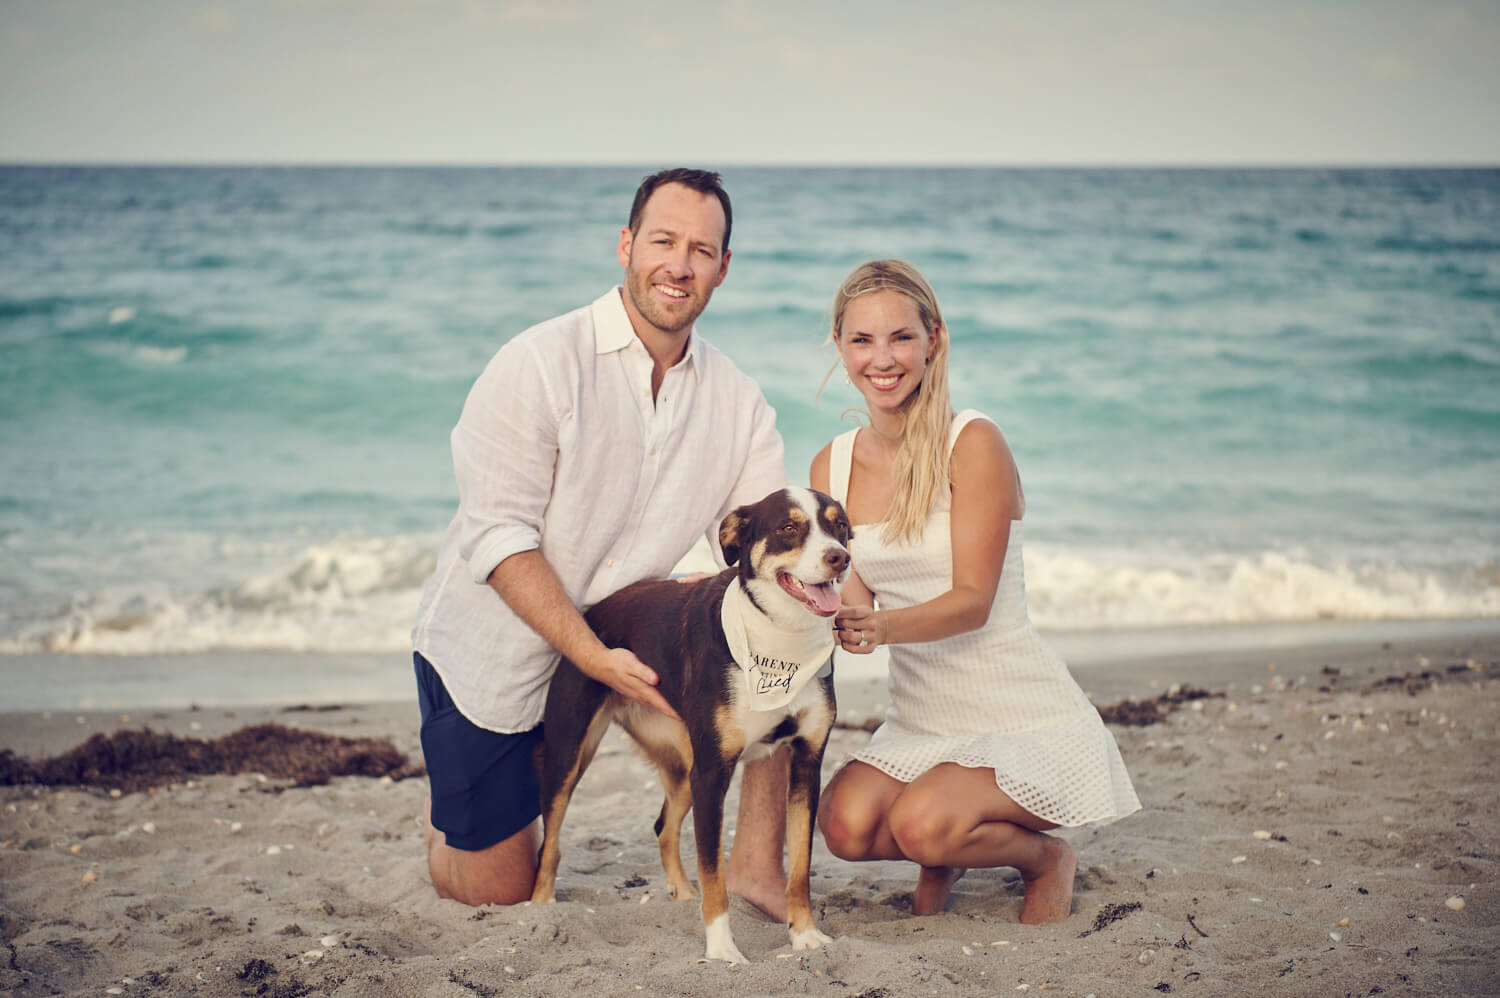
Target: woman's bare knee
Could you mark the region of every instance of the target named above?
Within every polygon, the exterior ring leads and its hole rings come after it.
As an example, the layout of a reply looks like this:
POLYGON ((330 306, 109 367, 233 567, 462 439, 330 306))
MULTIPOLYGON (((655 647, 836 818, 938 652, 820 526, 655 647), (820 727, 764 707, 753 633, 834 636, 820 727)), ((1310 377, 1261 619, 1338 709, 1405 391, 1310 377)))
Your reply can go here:
POLYGON ((863 820, 852 813, 855 809, 836 799, 825 799, 818 813, 818 827, 830 852, 840 859, 855 861, 865 858, 868 854, 873 840, 873 828, 867 815, 863 820))
POLYGON ((969 826, 955 827, 955 815, 922 806, 921 802, 910 802, 903 797, 892 807, 888 820, 889 831, 898 848, 905 857, 923 866, 951 865, 953 854, 960 843, 954 839, 955 833, 967 832, 969 826))

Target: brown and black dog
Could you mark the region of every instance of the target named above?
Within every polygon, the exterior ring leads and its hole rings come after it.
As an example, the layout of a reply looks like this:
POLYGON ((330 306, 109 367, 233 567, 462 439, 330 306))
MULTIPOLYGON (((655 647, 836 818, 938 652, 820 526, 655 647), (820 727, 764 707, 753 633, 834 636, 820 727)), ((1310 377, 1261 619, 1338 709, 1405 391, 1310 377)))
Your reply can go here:
POLYGON ((552 901, 560 856, 559 835, 570 797, 611 721, 619 723, 657 767, 667 793, 656 826, 663 868, 675 898, 695 897, 680 857, 681 823, 693 808, 708 958, 746 963, 732 939, 721 853, 724 801, 738 761, 758 758, 787 742, 791 747, 786 834, 789 853, 788 924, 793 949, 813 949, 831 940, 816 928, 810 907, 809 880, 812 828, 819 797, 821 760, 836 711, 831 655, 833 638, 830 619, 839 607, 839 589, 849 566, 850 523, 841 505, 825 494, 788 487, 732 512, 722 522, 719 538, 729 568, 714 577, 693 582, 654 580, 631 585, 595 605, 585 617, 606 646, 628 648, 659 674, 659 691, 683 719, 680 723, 653 709, 630 703, 564 659, 552 680, 546 705, 541 779, 544 834, 533 901, 552 901))

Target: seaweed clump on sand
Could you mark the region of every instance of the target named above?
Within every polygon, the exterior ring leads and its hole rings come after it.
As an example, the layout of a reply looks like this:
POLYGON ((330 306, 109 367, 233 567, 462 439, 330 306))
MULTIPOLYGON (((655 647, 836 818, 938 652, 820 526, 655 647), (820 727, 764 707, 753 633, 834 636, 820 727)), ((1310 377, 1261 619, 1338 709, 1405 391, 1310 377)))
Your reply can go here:
POLYGON ((184 737, 143 729, 97 734, 64 754, 31 762, 8 750, 0 751, 0 785, 94 786, 133 792, 197 776, 257 773, 301 787, 326 784, 332 777, 351 775, 400 779, 424 774, 422 766, 413 764, 386 738, 349 738, 267 723, 245 727, 215 740, 184 737))
MULTIPOLYGON (((1417 671, 1397 674, 1393 673, 1372 682, 1364 688, 1363 692, 1370 693, 1384 690, 1399 689, 1413 696, 1444 680, 1456 678, 1476 678, 1493 679, 1500 675, 1500 663, 1491 662, 1487 667, 1471 659, 1464 663, 1449 664, 1445 669, 1427 668, 1417 671)), ((1328 683, 1330 688, 1337 682, 1338 670, 1324 668, 1324 674, 1334 677, 1328 683)))
POLYGON ((1108 903, 1098 913, 1092 926, 1079 934, 1079 938, 1085 937, 1101 930, 1136 911, 1141 910, 1142 906, 1141 902, 1125 902, 1121 903, 1108 903))
POLYGON ((1101 717, 1106 723, 1124 726, 1147 726, 1158 723, 1175 710, 1192 701, 1224 696, 1223 692, 1213 692, 1189 686, 1177 687, 1153 699, 1141 701, 1127 699, 1097 709, 1101 717))

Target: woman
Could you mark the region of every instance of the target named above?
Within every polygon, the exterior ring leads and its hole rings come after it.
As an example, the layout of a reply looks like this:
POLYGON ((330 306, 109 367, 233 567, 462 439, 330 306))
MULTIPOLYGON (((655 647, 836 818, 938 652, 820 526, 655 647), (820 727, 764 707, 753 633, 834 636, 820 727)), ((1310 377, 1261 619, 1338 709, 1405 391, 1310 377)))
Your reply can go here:
POLYGON ((912 906, 917 915, 941 911, 953 884, 967 867, 1015 867, 1025 883, 1022 923, 1060 922, 1070 913, 1077 854, 1049 829, 1123 817, 1140 807, 1113 738, 1062 662, 1033 630, 1025 607, 1020 523, 1026 506, 1016 466, 999 427, 975 411, 953 415, 947 390, 948 336, 934 293, 915 267, 886 259, 857 267, 834 296, 832 333, 842 364, 867 404, 869 424, 837 437, 813 459, 810 484, 842 500, 854 526, 852 571, 834 625, 842 649, 859 655, 890 645, 890 710, 867 747, 853 754, 824 790, 818 821, 830 851, 846 860, 907 859, 921 866, 912 906))

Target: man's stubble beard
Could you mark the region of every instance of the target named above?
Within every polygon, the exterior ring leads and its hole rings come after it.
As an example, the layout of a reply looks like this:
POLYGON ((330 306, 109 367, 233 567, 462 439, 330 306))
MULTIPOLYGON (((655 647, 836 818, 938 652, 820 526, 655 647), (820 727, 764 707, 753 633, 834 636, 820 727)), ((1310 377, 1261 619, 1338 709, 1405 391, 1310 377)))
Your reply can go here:
POLYGON ((663 309, 652 297, 652 286, 654 282, 650 275, 641 274, 627 268, 626 291, 630 296, 635 309, 650 323, 659 330, 675 334, 691 328, 708 304, 709 296, 705 296, 694 309, 676 315, 663 309))

